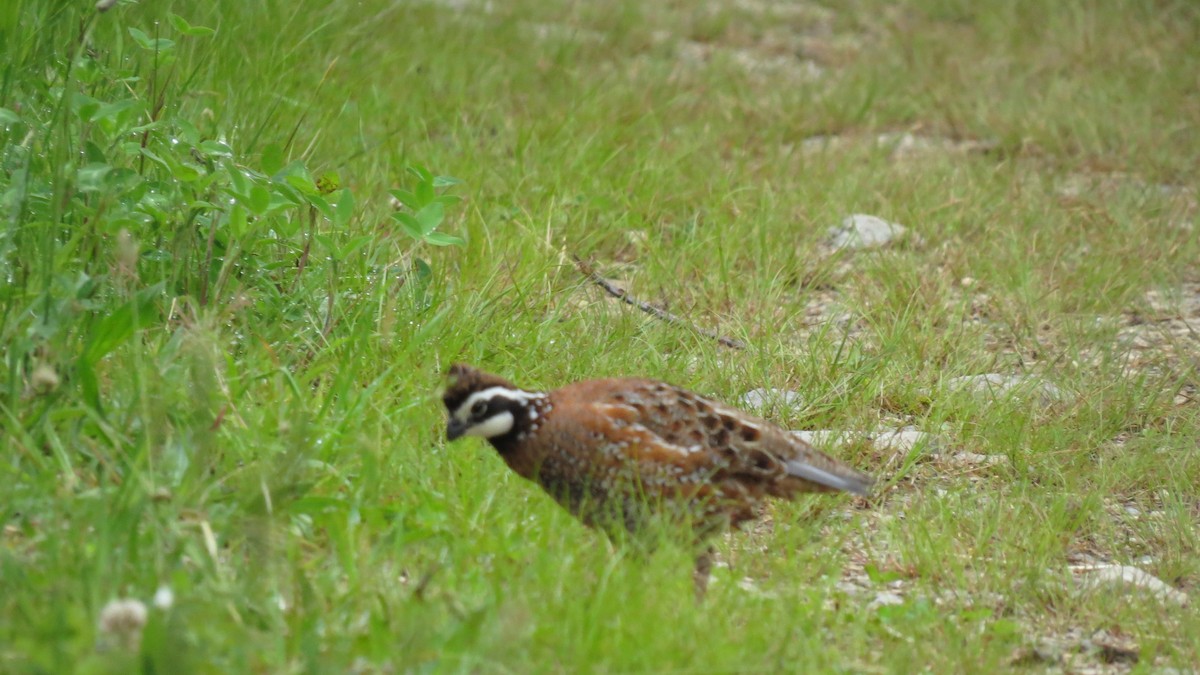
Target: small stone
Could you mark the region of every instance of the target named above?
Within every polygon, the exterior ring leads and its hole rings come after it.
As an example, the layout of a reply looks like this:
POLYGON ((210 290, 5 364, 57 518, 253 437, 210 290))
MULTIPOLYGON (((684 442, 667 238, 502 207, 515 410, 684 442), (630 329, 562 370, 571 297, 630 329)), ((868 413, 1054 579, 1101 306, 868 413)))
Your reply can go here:
POLYGON ((871 443, 878 449, 891 451, 898 454, 911 452, 919 445, 924 445, 927 451, 935 451, 942 446, 942 439, 937 435, 914 429, 905 429, 877 431, 871 443))
POLYGON ((845 438, 846 434, 833 430, 795 430, 790 433, 798 439, 815 447, 826 447, 837 444, 845 438))
POLYGON ((1007 662, 1009 666, 1029 666, 1043 663, 1058 664, 1062 659, 1062 651, 1051 642, 1043 640, 1032 646, 1019 647, 1011 654, 1007 662))
POLYGON ((1039 641, 1037 645, 1033 647, 1033 652, 1037 659, 1043 662, 1050 663, 1057 663, 1062 661, 1063 651, 1062 647, 1053 640, 1045 639, 1039 641))
POLYGON ((987 466, 993 466, 1007 463, 1009 460, 1008 456, 995 454, 994 455, 966 452, 942 455, 935 455, 936 458, 951 464, 974 467, 987 466))
POLYGON ((1137 663, 1140 656, 1139 646, 1128 636, 1101 629, 1092 634, 1090 638, 1084 642, 1084 651, 1095 651, 1102 661, 1109 664, 1118 663, 1137 663))
POLYGON ((907 230, 904 226, 886 221, 875 216, 863 214, 854 214, 844 219, 840 226, 831 228, 828 232, 831 245, 836 248, 862 249, 883 247, 904 236, 907 230))
POLYGON ((909 452, 924 443, 927 450, 937 450, 944 442, 940 436, 912 428, 902 428, 900 429, 880 429, 873 432, 863 431, 815 430, 792 430, 792 435, 804 442, 817 447, 827 447, 833 445, 843 444, 859 439, 868 440, 876 448, 900 454, 909 452))
POLYGON ((1005 375, 997 373, 988 374, 965 376, 951 378, 946 384, 949 389, 967 391, 976 395, 990 397, 994 399, 1009 396, 1023 397, 1032 394, 1038 395, 1041 401, 1046 404, 1065 401, 1071 397, 1054 384, 1033 376, 1019 375, 1005 375))
POLYGON ((1070 567, 1071 571, 1080 576, 1080 585, 1086 589, 1094 589, 1102 586, 1121 584, 1137 587, 1147 591, 1161 600, 1169 601, 1182 605, 1188 603, 1188 595, 1175 589, 1165 582, 1137 567, 1124 565, 1098 564, 1100 565, 1079 565, 1070 567))
POLYGON ((760 409, 773 405, 781 405, 787 407, 799 407, 803 402, 802 394, 793 391, 770 388, 758 388, 746 392, 740 399, 741 404, 746 407, 760 409))
POLYGON ((891 591, 880 591, 868 604, 866 609, 871 610, 884 606, 889 606, 900 605, 904 603, 903 597, 891 591))
POLYGON ((769 598, 775 597, 774 593, 768 591, 764 591, 758 587, 753 579, 749 577, 744 577, 737 581, 737 585, 740 590, 756 597, 769 598))
POLYGON ((60 385, 60 379, 54 368, 47 364, 43 363, 35 367, 30 377, 30 380, 33 391, 39 394, 45 394, 54 391, 60 385))
POLYGON ((864 591, 863 587, 851 581, 839 580, 835 585, 835 589, 847 595, 859 595, 864 591))

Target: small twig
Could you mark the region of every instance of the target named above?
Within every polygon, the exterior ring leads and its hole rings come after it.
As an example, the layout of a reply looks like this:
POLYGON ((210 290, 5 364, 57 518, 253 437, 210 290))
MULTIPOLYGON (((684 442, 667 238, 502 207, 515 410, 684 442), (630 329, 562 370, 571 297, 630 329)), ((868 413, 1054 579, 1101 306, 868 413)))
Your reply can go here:
POLYGON ((679 316, 635 298, 630 295, 623 289, 617 287, 602 277, 586 262, 576 255, 571 255, 577 267, 583 275, 614 297, 666 322, 686 327, 701 335, 718 341, 721 345, 736 349, 745 349, 745 343, 736 339, 721 335, 714 331, 697 326, 679 316))

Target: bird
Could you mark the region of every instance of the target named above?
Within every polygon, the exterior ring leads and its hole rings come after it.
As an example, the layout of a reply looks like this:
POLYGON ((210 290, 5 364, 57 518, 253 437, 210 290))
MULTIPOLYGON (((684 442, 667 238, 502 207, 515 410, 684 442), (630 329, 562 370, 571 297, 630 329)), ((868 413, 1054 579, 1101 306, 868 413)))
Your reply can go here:
POLYGON ((698 600, 704 597, 711 572, 713 549, 707 542, 714 534, 736 528, 758 517, 768 497, 788 499, 805 492, 844 492, 868 497, 873 478, 826 454, 769 421, 663 381, 632 377, 583 380, 549 391, 526 390, 501 377, 459 362, 450 367, 442 398, 448 414, 447 441, 476 436, 489 442, 512 471, 536 484, 583 523, 607 533, 611 538, 654 546, 660 533, 681 530, 696 552, 693 579, 698 600))

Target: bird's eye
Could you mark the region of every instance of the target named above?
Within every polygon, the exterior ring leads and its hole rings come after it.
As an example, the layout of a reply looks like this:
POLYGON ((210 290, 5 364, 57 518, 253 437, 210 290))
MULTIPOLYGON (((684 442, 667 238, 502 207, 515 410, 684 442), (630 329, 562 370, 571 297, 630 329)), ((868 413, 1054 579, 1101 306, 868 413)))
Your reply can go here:
POLYGON ((486 405, 483 401, 478 401, 472 405, 471 410, 471 415, 479 415, 483 413, 486 409, 486 405))

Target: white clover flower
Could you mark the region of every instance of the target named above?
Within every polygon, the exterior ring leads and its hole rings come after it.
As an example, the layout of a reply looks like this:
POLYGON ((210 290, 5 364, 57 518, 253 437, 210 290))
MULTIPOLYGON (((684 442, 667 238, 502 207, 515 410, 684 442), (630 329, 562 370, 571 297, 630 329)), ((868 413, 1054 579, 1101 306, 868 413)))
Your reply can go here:
POLYGON ((136 599, 117 599, 111 601, 102 609, 99 619, 99 631, 103 634, 117 639, 123 646, 132 651, 136 650, 140 646, 142 631, 146 623, 148 613, 145 604, 136 599))
POLYGON ((157 590, 153 598, 152 603, 155 608, 165 611, 170 609, 174 603, 174 594, 170 587, 162 584, 157 590))

